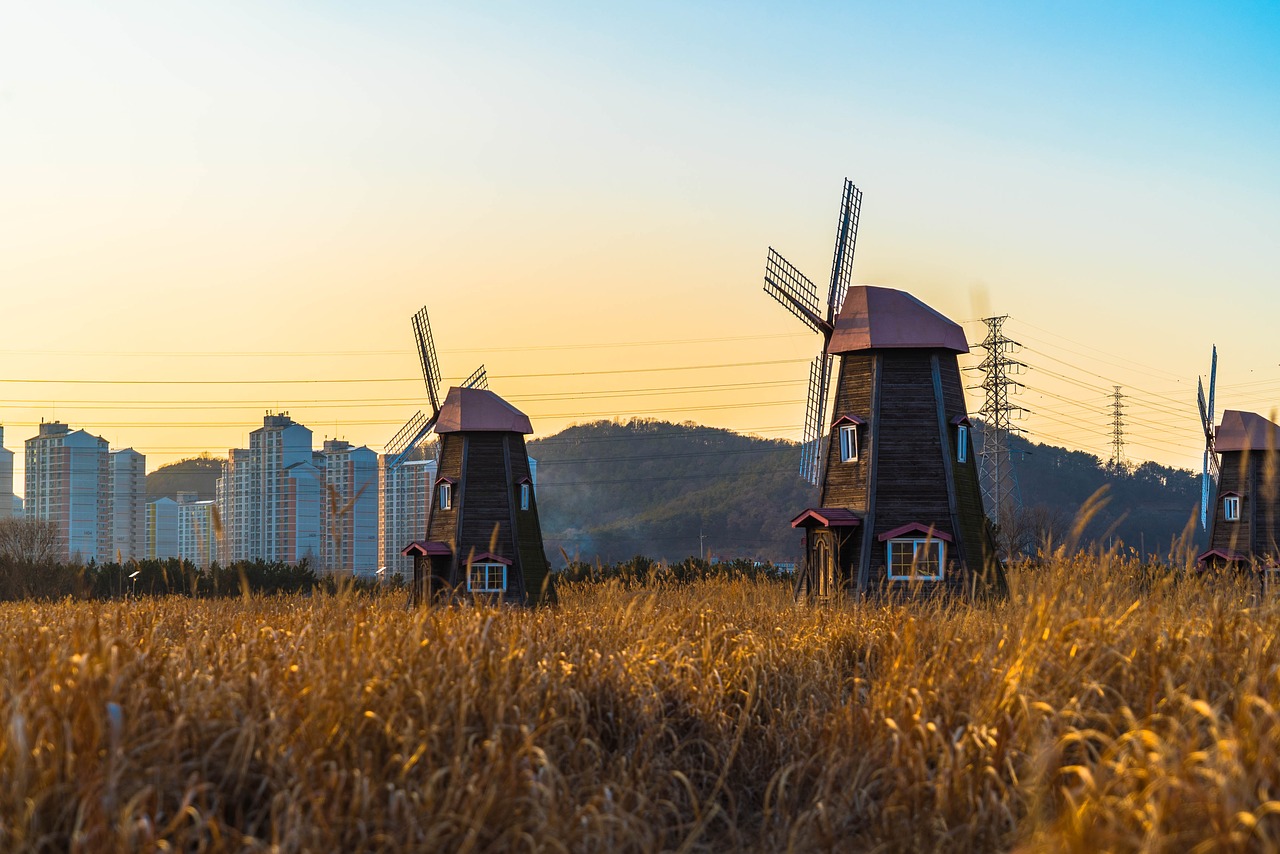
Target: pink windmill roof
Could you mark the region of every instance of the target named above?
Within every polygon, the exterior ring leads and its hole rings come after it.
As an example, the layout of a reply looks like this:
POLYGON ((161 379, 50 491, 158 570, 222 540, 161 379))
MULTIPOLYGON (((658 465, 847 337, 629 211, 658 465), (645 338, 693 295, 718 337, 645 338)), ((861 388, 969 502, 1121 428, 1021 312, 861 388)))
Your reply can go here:
POLYGON ((529 434, 533 432, 529 417, 491 391, 483 389, 452 387, 448 392, 435 427, 436 434, 479 431, 494 432, 511 432, 529 434))
POLYGON ((849 289, 842 308, 835 321, 834 328, 827 352, 834 354, 885 348, 913 348, 944 349, 966 354, 969 349, 962 327, 908 293, 890 288, 871 286, 856 286, 849 289))
POLYGON ((1221 424, 1216 428, 1214 444, 1216 450, 1220 452, 1241 451, 1265 451, 1269 449, 1280 449, 1280 426, 1255 413, 1232 410, 1224 410, 1221 424))

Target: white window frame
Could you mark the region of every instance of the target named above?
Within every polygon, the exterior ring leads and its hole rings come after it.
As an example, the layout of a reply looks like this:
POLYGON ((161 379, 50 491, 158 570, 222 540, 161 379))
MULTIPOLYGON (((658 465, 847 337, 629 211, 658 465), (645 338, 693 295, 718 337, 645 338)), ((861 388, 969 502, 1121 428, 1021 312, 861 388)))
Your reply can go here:
POLYGON ((447 481, 440 481, 437 486, 437 490, 438 508, 446 511, 451 509, 452 485, 447 481))
POLYGON ((500 563, 472 563, 469 568, 467 579, 467 588, 469 592, 484 593, 504 593, 507 589, 507 565, 500 563), (482 583, 477 586, 477 581, 483 579, 482 583), (501 585, 495 587, 495 582, 501 585))
POLYGON ((1224 520, 1228 522, 1237 522, 1240 518, 1240 496, 1225 496, 1223 500, 1224 520))
POLYGON ((530 509, 531 499, 531 491, 530 484, 526 483, 522 483, 520 486, 520 509, 526 511, 530 509))
POLYGON ((938 538, 919 537, 891 538, 886 544, 886 554, 888 577, 894 581, 940 581, 944 578, 946 558, 946 541, 938 538), (925 575, 914 571, 921 549, 937 547, 938 553, 938 564, 936 574, 925 575), (894 567, 894 555, 895 547, 910 547, 912 551, 912 564, 910 573, 906 575, 896 573, 894 567))
POLYGON ((957 461, 961 463, 967 462, 967 454, 969 439, 969 429, 967 425, 961 424, 957 426, 957 461))
POLYGON ((840 457, 842 462, 853 462, 858 461, 859 455, 857 424, 844 424, 839 427, 840 457))

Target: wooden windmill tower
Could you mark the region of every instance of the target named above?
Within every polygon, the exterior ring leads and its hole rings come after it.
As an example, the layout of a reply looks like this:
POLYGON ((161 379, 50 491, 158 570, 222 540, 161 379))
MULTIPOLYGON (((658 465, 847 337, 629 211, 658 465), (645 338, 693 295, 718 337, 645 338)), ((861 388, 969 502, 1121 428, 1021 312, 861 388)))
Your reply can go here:
POLYGON ((820 489, 819 506, 801 512, 791 524, 806 531, 804 564, 797 578, 797 595, 823 599, 850 593, 943 591, 967 595, 1004 594, 1007 588, 984 512, 957 355, 969 351, 962 328, 906 292, 880 287, 849 287, 862 194, 845 180, 829 289, 824 306, 813 283, 770 247, 766 266, 765 290, 822 337, 822 346, 811 367, 800 474, 820 489), (833 362, 839 356, 832 417, 826 416, 833 362))
POLYGON ((1223 410, 1221 425, 1213 425, 1213 392, 1216 376, 1216 347, 1210 377, 1209 402, 1206 407, 1202 382, 1200 389, 1200 409, 1206 437, 1205 465, 1202 477, 1202 519, 1208 518, 1208 549, 1197 558, 1205 568, 1252 568, 1265 572, 1264 578, 1269 579, 1280 569, 1280 426, 1258 414, 1234 410, 1223 410))
POLYGON ((542 540, 531 471, 524 436, 533 432, 529 418, 490 390, 482 367, 463 386, 450 388, 442 404, 437 401, 441 378, 425 308, 414 319, 414 330, 433 415, 411 422, 413 439, 400 448, 392 464, 397 464, 433 429, 439 439, 438 462, 425 539, 410 542, 401 553, 414 558, 413 598, 416 603, 443 597, 490 598, 514 604, 534 604, 547 600, 550 577, 542 540))

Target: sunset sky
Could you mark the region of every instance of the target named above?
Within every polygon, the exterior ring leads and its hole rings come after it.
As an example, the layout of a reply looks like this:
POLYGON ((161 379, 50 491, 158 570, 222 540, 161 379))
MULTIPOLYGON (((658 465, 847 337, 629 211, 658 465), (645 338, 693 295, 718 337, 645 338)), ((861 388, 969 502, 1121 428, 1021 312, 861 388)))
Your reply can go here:
POLYGON ((0 418, 8 448, 18 451, 42 419, 65 421, 147 454, 148 467, 244 444, 266 410, 286 410, 322 438, 336 435, 378 450, 424 401, 408 319, 428 305, 445 377, 456 382, 484 362, 495 390, 529 413, 540 436, 595 418, 646 416, 797 439, 809 361, 820 342, 761 291, 765 251, 771 244, 820 283, 828 276, 841 181, 847 175, 866 193, 853 281, 904 288, 960 322, 976 344, 984 314, 1010 314, 1006 332, 1022 343, 1030 438, 1107 455, 1111 386, 1128 394, 1128 456, 1199 469, 1195 382, 1219 345, 1219 407, 1269 412, 1280 399, 1280 49, 1280 4, 1028 4, 820 3, 24 3, 0 3, 0 418))

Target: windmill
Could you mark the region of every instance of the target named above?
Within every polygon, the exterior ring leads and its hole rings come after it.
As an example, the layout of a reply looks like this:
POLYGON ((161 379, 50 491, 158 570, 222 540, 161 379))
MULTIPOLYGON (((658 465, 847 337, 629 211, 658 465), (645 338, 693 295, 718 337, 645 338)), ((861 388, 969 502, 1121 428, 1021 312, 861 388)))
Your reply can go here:
POLYGON ((1217 357, 1216 345, 1212 349, 1212 356, 1207 403, 1203 378, 1198 378, 1198 407, 1205 439, 1205 449, 1203 459, 1201 485, 1201 525, 1203 530, 1209 531, 1209 507, 1220 473, 1218 458, 1215 447, 1214 411, 1217 357))
POLYGON ((825 415, 832 369, 833 357, 827 350, 834 328, 835 319, 842 307, 850 284, 862 197, 861 191, 845 178, 828 291, 825 308, 819 301, 816 285, 770 246, 767 255, 764 289, 812 330, 823 336, 821 349, 811 364, 800 463, 800 475, 814 486, 819 485, 823 453, 822 434, 825 428, 825 415))
POLYGON ((816 285, 770 247, 766 264, 765 290, 822 338, 822 347, 811 365, 800 473, 819 488, 819 504, 792 519, 792 527, 805 529, 804 563, 797 575, 796 596, 822 601, 850 594, 926 595, 939 592, 967 595, 1004 594, 1007 587, 983 504, 957 356, 970 350, 962 328, 915 297, 893 288, 849 285, 861 205, 861 192, 845 179, 826 304, 819 300, 816 285), (835 401, 830 418, 827 414, 828 399, 835 401))
POLYGON ((413 559, 413 600, 419 602, 451 597, 492 599, 515 604, 536 604, 554 596, 538 518, 532 467, 523 438, 534 431, 528 417, 489 389, 483 365, 460 386, 450 388, 441 400, 441 374, 425 307, 413 317, 413 328, 431 413, 417 412, 386 446, 386 475, 390 480, 433 430, 438 436, 436 461, 431 470, 425 523, 412 532, 413 539, 397 555, 413 559))

